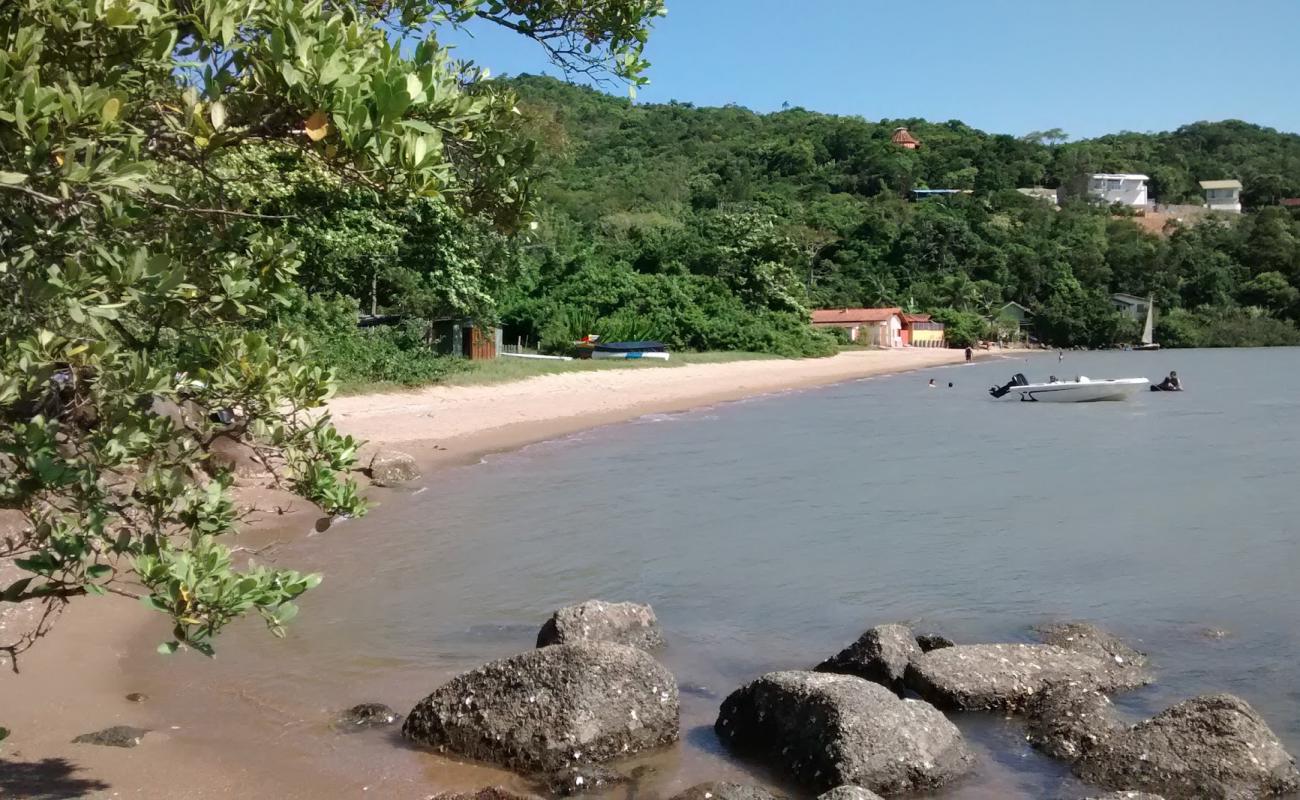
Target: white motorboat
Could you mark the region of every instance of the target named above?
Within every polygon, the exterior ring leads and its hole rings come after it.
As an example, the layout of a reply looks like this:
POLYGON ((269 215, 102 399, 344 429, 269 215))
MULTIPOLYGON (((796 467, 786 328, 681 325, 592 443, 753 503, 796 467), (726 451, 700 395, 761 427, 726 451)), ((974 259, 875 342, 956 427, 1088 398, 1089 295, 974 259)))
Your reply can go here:
POLYGON ((1070 381, 1053 381, 1046 383, 1029 383, 1022 374, 1016 374, 1011 381, 1003 386, 989 388, 990 395, 999 398, 1009 395, 1017 395, 1022 401, 1039 402, 1090 402, 1123 400, 1150 383, 1146 378, 1134 378, 1095 380, 1082 376, 1070 381))

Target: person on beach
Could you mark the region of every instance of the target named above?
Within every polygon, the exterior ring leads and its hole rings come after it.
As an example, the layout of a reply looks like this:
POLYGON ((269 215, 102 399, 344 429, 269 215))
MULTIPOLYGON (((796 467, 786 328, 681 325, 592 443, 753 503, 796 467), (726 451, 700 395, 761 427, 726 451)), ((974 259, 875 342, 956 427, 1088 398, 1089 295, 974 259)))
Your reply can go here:
POLYGON ((1063 351, 1058 351, 1058 363, 1063 362, 1063 351))
POLYGON ((968 362, 972 361, 973 353, 972 348, 968 346, 965 350, 965 360, 968 362))

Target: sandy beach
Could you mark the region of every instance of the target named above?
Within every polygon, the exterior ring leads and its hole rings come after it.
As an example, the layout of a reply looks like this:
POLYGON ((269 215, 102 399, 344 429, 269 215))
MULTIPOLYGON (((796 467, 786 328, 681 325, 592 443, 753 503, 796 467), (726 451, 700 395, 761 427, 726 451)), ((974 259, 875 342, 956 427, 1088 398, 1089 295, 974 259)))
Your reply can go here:
MULTIPOLYGON (((186 740, 185 731, 171 731, 146 703, 130 703, 124 696, 133 691, 128 648, 143 647, 165 633, 157 615, 122 597, 109 597, 75 602, 55 633, 23 658, 21 673, 0 675, 0 723, 13 731, 0 748, 0 796, 31 797, 75 796, 157 798, 245 796, 252 785, 264 796, 331 796, 325 787, 311 787, 315 779, 285 767, 272 772, 250 761, 235 742, 227 752, 213 752, 186 740), (70 744, 72 737, 114 725, 135 725, 155 731, 133 750, 70 744)), ((958 364, 965 358, 960 350, 855 351, 817 360, 754 360, 653 369, 632 368, 546 375, 511 384, 463 387, 431 387, 417 391, 336 398, 329 406, 338 429, 368 441, 368 451, 389 447, 410 453, 424 469, 470 461, 487 454, 653 413, 667 413, 770 393, 824 385, 884 374, 958 364)), ((272 536, 302 536, 320 514, 303 501, 263 492, 257 514, 240 540, 254 545, 272 536)), ((6 635, 22 623, 14 609, 0 624, 6 635)), ((371 497, 381 503, 394 496, 375 489, 371 497)))

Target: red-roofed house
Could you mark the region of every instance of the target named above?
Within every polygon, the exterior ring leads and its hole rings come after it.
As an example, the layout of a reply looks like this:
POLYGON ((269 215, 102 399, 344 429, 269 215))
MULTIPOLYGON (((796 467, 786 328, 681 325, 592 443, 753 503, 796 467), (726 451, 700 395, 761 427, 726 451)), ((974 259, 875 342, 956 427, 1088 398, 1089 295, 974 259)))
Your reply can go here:
POLYGON ((905 327, 901 308, 863 308, 821 309, 812 311, 812 323, 814 327, 847 329, 851 341, 861 344, 867 344, 884 347, 901 347, 906 344, 903 334, 905 327))
POLYGON ((919 347, 944 347, 944 323, 934 322, 929 314, 916 314, 903 312, 903 341, 906 346, 919 347))
POLYGON ((912 136, 906 127, 900 127, 895 129, 891 137, 891 142, 906 149, 913 150, 918 149, 920 145, 919 140, 912 136))

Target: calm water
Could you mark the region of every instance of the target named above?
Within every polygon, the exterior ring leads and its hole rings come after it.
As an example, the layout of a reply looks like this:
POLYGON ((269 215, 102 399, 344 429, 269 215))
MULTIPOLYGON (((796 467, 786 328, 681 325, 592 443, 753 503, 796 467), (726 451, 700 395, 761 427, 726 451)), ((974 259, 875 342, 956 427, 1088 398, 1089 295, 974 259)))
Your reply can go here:
MULTIPOLYGON (((607 428, 430 476, 427 488, 281 551, 280 561, 328 573, 285 642, 275 642, 251 625, 232 632, 218 660, 184 672, 155 657, 141 661, 141 683, 159 700, 155 710, 196 743, 272 754, 282 767, 338 777, 339 796, 410 796, 504 780, 502 775, 403 747, 387 734, 335 735, 324 724, 330 710, 370 699, 404 710, 455 672, 531 647, 537 628, 556 606, 593 597, 651 602, 671 642, 662 657, 683 684, 683 744, 646 760, 657 768, 640 798, 657 798, 704 778, 771 780, 721 752, 710 728, 722 695, 769 669, 810 666, 873 624, 901 619, 961 641, 1026 640, 1034 623, 1061 618, 1091 619, 1124 635, 1153 656, 1159 680, 1120 704, 1146 714, 1198 692, 1231 690, 1255 704, 1295 753, 1300 748, 1300 350, 1071 354, 926 371, 765 398, 607 428), (1144 394, 1127 403, 1061 405, 990 401, 984 390, 1014 373, 1156 378, 1177 368, 1188 390, 1180 395, 1144 394), (1207 627, 1231 633, 1218 641, 1202 636, 1207 627)), ((1060 766, 1028 749, 1016 721, 970 714, 955 718, 980 753, 978 773, 941 794, 951 798, 1068 797, 1083 791, 1060 766)))

